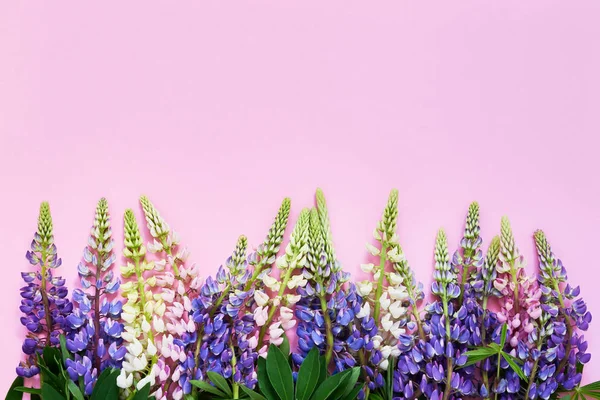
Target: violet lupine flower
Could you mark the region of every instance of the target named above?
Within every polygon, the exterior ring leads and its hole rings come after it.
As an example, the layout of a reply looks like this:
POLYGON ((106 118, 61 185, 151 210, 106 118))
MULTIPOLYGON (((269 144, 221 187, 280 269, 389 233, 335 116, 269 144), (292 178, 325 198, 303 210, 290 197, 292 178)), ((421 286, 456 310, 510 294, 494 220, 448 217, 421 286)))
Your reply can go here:
MULTIPOLYGON (((307 260, 303 268, 302 275, 306 282, 304 287, 298 287, 297 292, 301 299, 296 306, 297 316, 302 322, 304 326, 297 326, 301 330, 306 330, 308 324, 314 324, 313 339, 313 345, 306 343, 306 348, 316 346, 325 357, 327 365, 331 361, 334 350, 334 338, 333 325, 336 321, 337 316, 333 314, 334 309, 328 307, 328 303, 340 292, 340 288, 347 278, 347 274, 343 273, 340 268, 333 268, 326 251, 326 242, 329 237, 326 226, 322 221, 318 210, 314 207, 310 212, 308 243, 307 260), (308 320, 309 316, 313 321, 308 320)), ((333 246, 327 246, 330 251, 333 256, 333 246)), ((302 357, 306 356, 307 352, 303 352, 302 357)), ((320 207, 324 207, 324 200, 320 207)), ((327 212, 323 213, 327 219, 327 212)), ((332 261, 339 265, 337 260, 332 261)), ((348 323, 352 320, 348 318, 348 323)))
POLYGON ((153 239, 147 246, 148 250, 156 254, 158 259, 154 261, 155 270, 162 272, 156 275, 158 292, 156 296, 160 297, 165 306, 165 313, 161 315, 165 329, 162 335, 156 340, 159 357, 155 364, 158 369, 152 375, 158 378, 156 384, 158 388, 152 394, 159 400, 170 398, 177 400, 183 398, 183 389, 179 384, 180 377, 176 375, 177 371, 176 364, 186 358, 186 352, 183 344, 191 341, 196 332, 196 325, 191 317, 192 303, 188 295, 198 290, 201 284, 198 267, 194 264, 190 265, 186 263, 190 253, 185 247, 181 246, 178 234, 171 229, 147 197, 141 196, 140 201, 146 220, 148 229, 153 239))
POLYGON ((440 300, 426 306, 426 310, 428 314, 424 330, 429 334, 429 342, 419 344, 423 357, 426 361, 425 368, 425 374, 422 380, 421 389, 426 396, 431 399, 456 399, 476 395, 476 388, 473 383, 475 366, 463 367, 467 360, 466 352, 471 339, 471 333, 467 328, 465 321, 470 317, 465 305, 458 307, 457 300, 460 295, 460 288, 457 281, 457 276, 449 262, 448 245, 445 232, 440 229, 436 242, 434 282, 432 284, 432 292, 440 300))
POLYGON ((524 370, 529 379, 526 393, 529 399, 547 399, 560 388, 565 391, 573 390, 581 382, 581 375, 578 371, 578 366, 587 363, 590 359, 590 355, 587 351, 587 343, 580 331, 586 331, 591 321, 591 315, 582 299, 578 297, 580 292, 579 287, 572 288, 567 282, 567 275, 566 270, 561 261, 555 257, 544 233, 538 230, 534 236, 539 259, 540 268, 539 281, 542 293, 542 315, 539 320, 539 329, 529 337, 529 341, 534 343, 535 347, 531 350, 526 346, 520 347, 519 358, 525 361, 524 370))
POLYGON ((121 346, 123 325, 120 321, 122 305, 120 300, 110 298, 120 288, 120 280, 114 276, 112 268, 116 260, 116 256, 113 251, 113 240, 107 201, 103 197, 97 205, 94 223, 83 255, 83 259, 78 266, 78 272, 83 289, 74 289, 72 297, 72 301, 75 306, 67 321, 71 330, 66 339, 67 349, 75 355, 75 360, 69 360, 67 370, 75 383, 82 376, 86 395, 90 395, 98 375, 107 367, 119 368, 126 352, 126 348, 121 346))
POLYGON ((40 207, 38 222, 38 228, 26 257, 32 266, 38 266, 35 271, 21 273, 22 277, 26 284, 21 290, 21 304, 20 309, 23 314, 21 322, 27 329, 28 333, 22 347, 27 359, 16 368, 17 375, 28 378, 38 374, 37 357, 46 346, 60 346, 59 336, 69 329, 65 319, 71 312, 73 307, 68 298, 68 291, 65 285, 65 279, 53 275, 52 270, 58 268, 61 264, 61 260, 57 255, 57 250, 54 243, 52 219, 48 202, 43 202, 40 207))
POLYGON ((526 275, 524 258, 519 254, 508 218, 503 217, 501 224, 501 244, 500 261, 497 266, 497 277, 493 286, 502 293, 503 299, 500 310, 497 314, 500 323, 508 323, 511 333, 508 343, 515 349, 520 341, 526 341, 529 334, 535 329, 536 321, 541 315, 540 301, 542 293, 535 279, 526 275))
POLYGON ((482 266, 484 260, 482 251, 480 247, 482 243, 482 239, 480 235, 479 216, 479 206, 477 202, 473 202, 469 207, 465 227, 464 235, 460 243, 460 248, 454 254, 452 260, 452 267, 457 275, 460 276, 460 292, 459 305, 462 304, 466 285, 472 273, 482 266))
POLYGON ((189 349, 187 359, 180 364, 176 373, 180 373, 179 383, 186 395, 192 390, 189 380, 204 380, 210 371, 218 373, 227 379, 231 379, 235 391, 241 385, 253 388, 257 382, 255 367, 258 356, 256 351, 257 341, 253 316, 247 305, 252 301, 253 289, 244 292, 244 288, 251 275, 247 269, 248 263, 246 255, 247 239, 241 235, 234 252, 227 260, 226 267, 220 266, 215 278, 209 277, 199 291, 199 296, 192 301, 193 320, 202 328, 199 340, 194 339, 180 345, 189 349))

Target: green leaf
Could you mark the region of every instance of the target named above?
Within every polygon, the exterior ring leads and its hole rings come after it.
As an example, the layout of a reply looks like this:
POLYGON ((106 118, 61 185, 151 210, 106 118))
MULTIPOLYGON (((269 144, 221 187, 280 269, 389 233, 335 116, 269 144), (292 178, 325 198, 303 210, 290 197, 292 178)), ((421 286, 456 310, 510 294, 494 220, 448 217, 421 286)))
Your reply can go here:
POLYGON ((581 388, 582 390, 591 391, 600 391, 600 381, 597 381, 586 385, 581 388))
POLYGON ((483 347, 468 351, 465 353, 469 359, 467 361, 461 368, 472 365, 484 360, 489 357, 497 355, 497 352, 493 349, 489 347, 483 347))
POLYGON ((208 371, 207 373, 208 377, 215 385, 218 388, 222 391, 229 397, 233 397, 233 393, 227 381, 224 377, 217 373, 212 371, 208 371))
MULTIPOLYGON (((332 376, 324 381, 316 390, 310 400, 325 400, 329 398, 338 388, 343 385, 345 380, 349 378, 349 374, 351 370, 346 370, 332 376)), ((345 385, 344 388, 345 391, 345 385)))
POLYGON ((103 371, 95 385, 91 396, 91 400, 96 400, 117 399, 119 391, 116 384, 116 380, 120 372, 119 370, 107 368, 103 371))
POLYGON ((148 383, 140 390, 138 390, 132 400, 146 400, 148 399, 151 387, 149 383, 148 383))
POLYGON ((328 368, 325 357, 320 357, 319 361, 320 363, 320 372, 319 376, 318 385, 317 386, 321 385, 328 377, 329 375, 328 368))
POLYGON ((292 375, 292 371, 286 358, 280 350, 275 345, 270 345, 267 355, 266 366, 267 374, 272 385, 275 391, 282 400, 293 400, 294 394, 294 384, 292 375))
POLYGON ((505 342, 506 344, 507 334, 507 330, 508 326, 509 325, 505 324, 502 326, 501 335, 501 342, 500 344, 501 348, 504 348, 505 342))
POLYGON ((197 380, 193 380, 189 382, 194 386, 199 388, 203 391, 225 398, 227 395, 212 385, 206 382, 197 380))
POLYGON ((66 398, 62 395, 54 388, 49 384, 47 383, 43 383, 41 391, 41 395, 44 400, 63 400, 66 398))
POLYGON ((21 392, 33 394, 41 394, 41 389, 28 387, 20 386, 22 387, 15 387, 14 391, 15 390, 21 392))
POLYGON ((244 393, 248 395, 251 400, 266 400, 266 398, 255 391, 243 385, 240 386, 240 387, 244 393))
POLYGON ((67 359, 71 358, 71 356, 66 346, 66 339, 64 335, 60 335, 59 340, 60 338, 60 347, 61 351, 62 359, 63 364, 65 364, 67 359))
POLYGON ((384 400, 380 395, 376 394, 370 394, 369 396, 369 400, 384 400))
MULTIPOLYGON (((354 400, 358 398, 358 394, 362 388, 362 386, 358 385, 360 386, 357 386, 353 389, 344 397, 342 397, 342 400, 354 400)), ((369 399, 372 400, 376 400, 378 396, 376 395, 369 395, 369 399)))
POLYGON ((46 346, 43 351, 43 360, 46 366, 50 371, 56 375, 60 374, 62 370, 62 364, 60 360, 62 360, 62 356, 61 352, 58 348, 46 346))
POLYGON ((8 391, 7 396, 6 394, 5 400, 21 400, 23 396, 23 392, 22 391, 14 390, 18 387, 22 387, 24 385, 24 381, 23 377, 17 376, 19 377, 16 377, 8 391))
POLYGON ((280 350, 285 357, 288 358, 290 354, 290 344, 286 334, 284 332, 283 337, 283 341, 279 347, 280 350))
POLYGON ((349 393, 354 389, 357 381, 360 375, 360 367, 355 367, 351 369, 345 371, 348 377, 344 379, 342 384, 336 389, 331 397, 337 399, 345 397, 349 393))
POLYGON ((257 365, 258 369, 257 376, 258 374, 258 381, 259 387, 263 395, 269 400, 279 400, 279 399, 271 383, 267 374, 266 361, 263 357, 258 357, 257 365))
POLYGON ((296 400, 308 400, 318 385, 320 373, 321 373, 320 368, 319 352, 317 348, 313 347, 305 358, 300 367, 298 374, 296 386, 296 400))
POLYGON ((84 400, 84 396, 79 388, 72 380, 68 380, 67 385, 69 392, 74 396, 76 400, 84 400))
POLYGON ((511 355, 504 352, 502 352, 502 356, 507 362, 510 365, 511 369, 517 373, 522 380, 526 381, 528 379, 527 378, 521 368, 517 363, 515 359, 511 355))

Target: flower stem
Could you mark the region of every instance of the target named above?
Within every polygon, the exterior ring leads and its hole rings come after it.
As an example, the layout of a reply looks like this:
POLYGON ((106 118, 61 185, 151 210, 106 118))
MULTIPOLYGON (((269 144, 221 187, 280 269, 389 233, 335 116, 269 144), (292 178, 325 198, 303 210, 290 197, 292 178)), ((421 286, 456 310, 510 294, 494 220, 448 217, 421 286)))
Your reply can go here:
MULTIPOLYGON (((446 383, 443 398, 443 400, 448 400, 450 396, 451 390, 451 384, 453 369, 453 362, 452 357, 447 357, 446 376, 446 383)), ((445 294, 442 299, 445 320, 446 334, 446 346, 448 346, 451 340, 451 335, 449 314, 448 309, 448 300, 445 294)))
POLYGON ((50 305, 47 293, 47 254, 45 249, 43 249, 41 255, 41 277, 42 275, 41 284, 41 290, 40 290, 44 307, 45 318, 47 327, 47 336, 45 345, 50 347, 50 338, 53 326, 52 321, 50 309, 50 305))
POLYGON ((332 357, 334 343, 334 339, 332 329, 332 324, 328 309, 327 304, 324 293, 321 293, 319 296, 324 319, 325 320, 326 332, 327 347, 325 357, 326 361, 326 365, 329 365, 332 357))
POLYGON ((557 377, 565 367, 569 359, 571 351, 572 346, 571 339, 573 332, 570 316, 565 313, 565 302, 562 294, 559 287, 558 283, 554 280, 554 288, 557 294, 561 308, 561 313, 565 319, 565 323, 567 330, 566 335, 567 341, 565 347, 565 355, 555 372, 554 377, 557 377))
MULTIPOLYGON (((500 380, 501 358, 501 352, 499 352, 498 355, 497 363, 496 380, 496 384, 497 386, 500 380)), ((494 399, 497 400, 498 396, 498 394, 497 389, 495 393, 494 399)))

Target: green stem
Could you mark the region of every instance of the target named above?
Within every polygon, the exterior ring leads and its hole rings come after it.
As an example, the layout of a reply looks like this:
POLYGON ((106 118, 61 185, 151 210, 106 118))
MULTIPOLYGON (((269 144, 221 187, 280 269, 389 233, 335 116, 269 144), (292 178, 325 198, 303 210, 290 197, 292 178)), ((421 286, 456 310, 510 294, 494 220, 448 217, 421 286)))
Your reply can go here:
MULTIPOLYGON (((235 354, 235 349, 233 345, 231 343, 230 348, 232 352, 232 358, 231 362, 233 374, 235 374, 235 369, 237 362, 237 360, 235 354)), ((232 383, 233 399, 239 399, 239 385, 237 382, 233 381, 232 383)))
POLYGON ((263 265, 262 260, 255 266, 255 268, 252 275, 248 281, 247 282, 244 288, 244 291, 248 291, 252 288, 253 284, 258 277, 265 265, 264 263, 263 265))
MULTIPOLYGON (((460 293, 458 301, 459 307, 463 304, 464 294, 464 288, 467 282, 467 279, 469 275, 471 265, 469 264, 463 264, 463 268, 461 280, 460 285, 460 293)), ((471 263, 471 259, 472 255, 470 251, 465 251, 465 252, 464 256, 465 260, 469 260, 471 263)))
MULTIPOLYGON (((481 336, 482 344, 485 345, 486 338, 485 319, 487 315, 487 309, 488 297, 484 295, 482 305, 483 311, 481 323, 481 336)), ((486 399, 490 398, 489 394, 491 393, 491 389, 489 385, 489 380, 488 371, 482 371, 483 382, 485 386, 488 391, 488 395, 486 399)))
POLYGON ((383 285, 385 273, 385 269, 387 254, 387 243, 383 242, 380 254, 380 262, 379 271, 380 275, 379 277, 375 295, 374 318, 376 322, 380 321, 379 317, 380 313, 380 298, 382 294, 383 290, 383 285))
POLYGON ((46 290, 47 288, 47 254, 45 249, 43 249, 41 255, 41 277, 42 275, 41 284, 41 290, 40 290, 44 307, 45 317, 47 328, 47 335, 45 346, 50 346, 50 335, 53 327, 50 309, 50 305, 46 290))
POLYGON ((324 293, 321 293, 319 296, 324 319, 325 321, 326 331, 327 347, 325 357, 326 361, 326 365, 329 365, 332 355, 334 343, 334 339, 332 329, 332 324, 328 309, 327 304, 324 293))
MULTIPOLYGON (((444 393, 443 400, 448 400, 450 396, 451 390, 451 383, 453 368, 453 362, 452 357, 447 357, 447 363, 446 370, 447 368, 446 379, 446 383, 444 393)), ((447 347, 451 340, 451 335, 450 322, 448 308, 448 301, 445 294, 444 294, 442 299, 443 303, 443 307, 445 320, 446 334, 446 345, 447 347)))
MULTIPOLYGON (((496 383, 497 385, 500 380, 501 360, 501 352, 499 352, 498 355, 497 364, 496 379, 496 383)), ((498 395, 497 390, 494 397, 495 400, 497 400, 498 395)))

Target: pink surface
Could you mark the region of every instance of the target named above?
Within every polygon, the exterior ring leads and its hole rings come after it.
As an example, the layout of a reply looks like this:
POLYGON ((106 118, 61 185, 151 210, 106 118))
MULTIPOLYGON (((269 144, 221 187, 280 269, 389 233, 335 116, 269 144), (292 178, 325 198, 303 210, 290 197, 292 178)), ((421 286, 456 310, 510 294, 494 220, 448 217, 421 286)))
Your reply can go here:
POLYGON ((189 247, 206 274, 213 273, 234 247, 237 236, 244 232, 255 246, 262 240, 282 197, 292 196, 294 218, 302 207, 311 205, 314 188, 321 185, 328 198, 338 253, 347 268, 356 273, 367 255, 364 249, 392 187, 400 189, 400 239, 420 280, 430 279, 435 231, 442 225, 448 230, 451 246, 457 245, 468 203, 476 198, 482 206, 482 233, 487 242, 499 229, 500 215, 510 215, 518 242, 533 269, 536 265, 531 234, 542 227, 569 270, 572 284, 580 284, 596 320, 588 337, 593 354, 586 380, 600 379, 600 304, 598 252, 600 165, 598 154, 600 72, 600 1, 453 2, 310 2, 185 2, 154 4, 130 1, 108 6, 103 2, 2 2, 0 9, 0 172, 3 192, 0 205, 2 261, 0 393, 5 392, 19 358, 22 329, 18 320, 20 270, 29 268, 24 256, 35 228, 39 201, 51 201, 58 249, 63 259, 62 272, 73 282, 97 199, 108 197, 120 246, 123 209, 137 206, 137 195, 147 193, 189 247))

